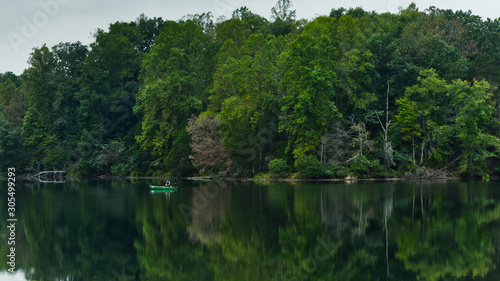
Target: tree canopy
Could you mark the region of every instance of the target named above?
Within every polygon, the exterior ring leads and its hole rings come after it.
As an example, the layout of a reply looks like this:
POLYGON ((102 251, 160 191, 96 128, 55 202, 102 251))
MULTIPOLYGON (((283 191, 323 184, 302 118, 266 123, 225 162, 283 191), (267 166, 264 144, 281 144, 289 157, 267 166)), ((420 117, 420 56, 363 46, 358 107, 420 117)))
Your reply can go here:
POLYGON ((297 163, 305 160, 321 163, 314 177, 339 177, 347 175, 370 177, 400 176, 427 169, 465 177, 487 177, 499 173, 500 149, 499 61, 500 21, 480 18, 470 12, 443 10, 433 7, 421 11, 413 4, 395 14, 370 12, 360 8, 332 9, 328 16, 319 16, 310 20, 298 19, 291 0, 279 0, 271 10, 271 19, 266 19, 244 6, 235 10, 231 18, 214 21, 211 13, 188 15, 177 21, 141 16, 134 22, 112 22, 107 30, 99 29, 94 33, 94 42, 87 46, 77 42, 34 48, 29 59, 29 66, 20 77, 10 72, 0 74, 0 167, 16 166, 25 172, 62 167, 75 175, 165 175, 186 176, 201 173, 249 176, 268 172, 268 164, 274 160, 292 167, 291 174, 306 175, 297 163), (196 138, 196 122, 188 120, 210 121, 214 120, 219 154, 226 163, 214 165, 203 149, 203 139, 196 138))

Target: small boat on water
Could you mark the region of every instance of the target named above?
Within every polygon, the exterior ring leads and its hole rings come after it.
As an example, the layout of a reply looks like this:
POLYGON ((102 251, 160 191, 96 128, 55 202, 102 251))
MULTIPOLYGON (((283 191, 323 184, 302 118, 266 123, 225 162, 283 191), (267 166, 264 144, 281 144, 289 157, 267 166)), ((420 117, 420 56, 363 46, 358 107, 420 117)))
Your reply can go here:
POLYGON ((155 186, 151 185, 149 186, 151 190, 155 190, 168 191, 172 191, 177 190, 177 187, 171 186, 155 186))
POLYGON ((154 194, 168 194, 171 195, 169 194, 177 191, 175 190, 168 190, 162 189, 164 190, 154 189, 150 189, 149 193, 154 194))

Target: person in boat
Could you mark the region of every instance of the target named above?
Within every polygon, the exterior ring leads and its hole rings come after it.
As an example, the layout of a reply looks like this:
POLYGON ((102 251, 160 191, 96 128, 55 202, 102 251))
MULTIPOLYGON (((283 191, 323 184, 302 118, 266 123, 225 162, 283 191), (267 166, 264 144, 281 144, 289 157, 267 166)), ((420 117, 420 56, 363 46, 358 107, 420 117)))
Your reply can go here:
POLYGON ((165 185, 166 187, 170 187, 171 185, 170 181, 167 181, 165 185))

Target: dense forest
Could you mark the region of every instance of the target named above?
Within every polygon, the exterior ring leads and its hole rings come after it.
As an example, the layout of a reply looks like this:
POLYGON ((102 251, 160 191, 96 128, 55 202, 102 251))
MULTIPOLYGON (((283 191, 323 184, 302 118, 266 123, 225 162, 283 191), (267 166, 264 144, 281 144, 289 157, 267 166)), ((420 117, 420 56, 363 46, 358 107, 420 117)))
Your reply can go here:
POLYGON ((88 46, 79 42, 34 48, 29 59, 29 67, 19 76, 9 72, 0 75, 0 168, 14 167, 27 173, 43 170, 65 170, 72 175, 163 175, 174 176, 207 175, 321 178, 455 175, 466 178, 477 177, 487 178, 500 172, 500 113, 498 84, 500 80, 500 20, 483 19, 469 12, 444 10, 433 7, 420 11, 414 3, 397 14, 369 12, 362 9, 332 9, 328 16, 320 16, 310 21, 297 18, 290 0, 279 0, 268 19, 253 13, 246 6, 235 10, 231 18, 214 20, 211 14, 189 15, 177 21, 141 16, 134 22, 117 22, 110 25, 108 31, 99 29, 94 34, 95 41, 88 46))

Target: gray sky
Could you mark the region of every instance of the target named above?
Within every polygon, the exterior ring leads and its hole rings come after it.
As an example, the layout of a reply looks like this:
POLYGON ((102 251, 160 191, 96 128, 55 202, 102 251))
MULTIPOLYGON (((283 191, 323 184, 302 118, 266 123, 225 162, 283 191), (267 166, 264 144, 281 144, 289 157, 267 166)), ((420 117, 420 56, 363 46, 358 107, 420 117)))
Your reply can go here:
MULTIPOLYGON (((142 12, 149 18, 158 17, 171 20, 179 20, 183 15, 200 13, 212 11, 216 19, 220 16, 230 17, 232 11, 242 6, 247 6, 253 12, 269 19, 271 9, 277 1, 251 0, 210 0, 206 1, 198 0, 96 0, 0 0, 2 4, 0 11, 0 73, 11 71, 19 75, 27 66, 27 61, 32 48, 42 46, 45 42, 49 48, 61 42, 74 42, 79 41, 86 45, 93 41, 92 34, 98 27, 106 30, 109 24, 118 21, 134 21, 142 12)), ((318 15, 328 15, 332 8, 361 6, 366 10, 371 11, 396 13, 399 7, 406 7, 413 1, 409 0, 382 0, 378 1, 360 0, 337 0, 333 1, 321 0, 316 1, 308 0, 292 0, 297 13, 298 18, 311 19, 318 15)), ((475 14, 485 18, 498 18, 500 14, 500 2, 488 0, 443 0, 439 1, 421 0, 414 0, 421 11, 433 5, 439 8, 457 10, 471 10, 475 14)))

